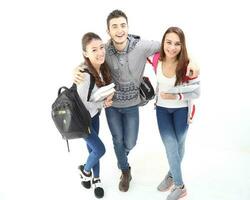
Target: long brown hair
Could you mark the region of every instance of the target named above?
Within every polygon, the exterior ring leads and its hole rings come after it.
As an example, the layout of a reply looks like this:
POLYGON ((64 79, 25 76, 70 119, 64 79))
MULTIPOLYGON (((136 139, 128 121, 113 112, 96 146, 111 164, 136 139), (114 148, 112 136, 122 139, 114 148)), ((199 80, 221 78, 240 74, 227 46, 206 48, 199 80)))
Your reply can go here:
POLYGON ((171 27, 167 29, 163 36, 160 49, 160 58, 158 58, 162 61, 164 60, 166 56, 164 50, 164 44, 165 38, 168 33, 174 33, 178 35, 180 39, 181 46, 181 50, 179 54, 177 56, 178 63, 176 69, 176 79, 175 86, 180 84, 184 82, 186 74, 187 66, 189 62, 188 55, 186 47, 185 36, 183 31, 178 27, 171 27))
MULTIPOLYGON (((93 66, 89 59, 90 58, 88 58, 84 56, 85 63, 84 61, 84 64, 89 67, 88 68, 90 72, 94 77, 96 85, 99 87, 110 84, 111 82, 111 78, 109 66, 107 65, 106 60, 100 67, 100 71, 103 77, 103 82, 101 79, 96 70, 93 66)), ((101 40, 101 38, 96 34, 92 32, 87 32, 89 33, 84 34, 82 38, 82 50, 85 51, 86 51, 86 47, 93 39, 97 40, 101 40)))

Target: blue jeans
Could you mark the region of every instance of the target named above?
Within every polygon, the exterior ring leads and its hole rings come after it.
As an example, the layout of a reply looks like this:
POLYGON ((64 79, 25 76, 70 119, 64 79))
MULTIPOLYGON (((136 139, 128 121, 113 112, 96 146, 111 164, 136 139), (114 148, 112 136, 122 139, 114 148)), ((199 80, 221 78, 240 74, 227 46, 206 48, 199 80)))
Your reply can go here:
POLYGON ((129 168, 128 157, 127 157, 130 151, 136 144, 137 139, 138 135, 139 123, 139 111, 138 106, 131 106, 133 107, 120 108, 110 107, 105 109, 107 121, 112 137, 114 148, 118 163, 118 167, 122 170, 128 170, 129 168))
POLYGON ((88 172, 90 172, 92 168, 93 170, 93 174, 95 178, 98 178, 100 173, 100 165, 99 161, 101 157, 105 154, 105 147, 103 143, 98 136, 99 132, 99 113, 92 118, 91 123, 91 132, 89 136, 85 139, 87 146, 87 150, 88 148, 89 155, 85 164, 84 170, 88 172))
POLYGON ((185 145, 185 141, 188 128, 187 120, 188 112, 188 107, 180 108, 168 108, 157 106, 156 111, 158 126, 162 141, 165 147, 166 152, 170 169, 171 170, 167 173, 172 176, 174 181, 175 185, 182 185, 183 183, 181 168, 181 163, 184 155, 185 145))

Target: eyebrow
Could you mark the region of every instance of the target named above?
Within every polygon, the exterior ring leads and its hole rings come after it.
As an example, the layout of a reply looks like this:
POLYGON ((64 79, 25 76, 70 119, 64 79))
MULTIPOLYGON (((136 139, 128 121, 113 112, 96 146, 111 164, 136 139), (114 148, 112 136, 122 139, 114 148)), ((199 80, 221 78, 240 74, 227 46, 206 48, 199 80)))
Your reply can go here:
POLYGON ((113 24, 110 26, 115 26, 122 25, 123 26, 128 24, 126 23, 123 23, 119 24, 113 24))
POLYGON ((104 47, 104 44, 102 44, 98 46, 91 47, 91 49, 96 49, 102 47, 104 47))
POLYGON ((182 42, 178 41, 175 42, 171 40, 166 38, 165 41, 177 43, 181 43, 182 42))

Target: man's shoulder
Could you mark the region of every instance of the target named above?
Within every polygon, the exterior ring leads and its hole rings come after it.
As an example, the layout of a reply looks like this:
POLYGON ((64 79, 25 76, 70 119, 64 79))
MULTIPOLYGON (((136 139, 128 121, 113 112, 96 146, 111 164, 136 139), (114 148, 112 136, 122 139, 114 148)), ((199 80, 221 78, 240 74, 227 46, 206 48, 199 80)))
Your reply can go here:
POLYGON ((137 43, 140 45, 160 45, 160 42, 155 40, 150 40, 142 39, 137 43))

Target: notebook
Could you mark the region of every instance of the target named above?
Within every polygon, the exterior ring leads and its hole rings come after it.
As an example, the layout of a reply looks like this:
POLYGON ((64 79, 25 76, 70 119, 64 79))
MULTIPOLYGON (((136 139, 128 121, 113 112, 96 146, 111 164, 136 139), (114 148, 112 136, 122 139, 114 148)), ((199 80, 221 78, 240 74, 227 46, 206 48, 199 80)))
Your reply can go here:
POLYGON ((110 84, 97 89, 91 96, 90 99, 90 101, 99 102, 99 101, 103 101, 103 100, 114 92, 115 92, 115 88, 114 90, 115 84, 113 83, 110 84))

